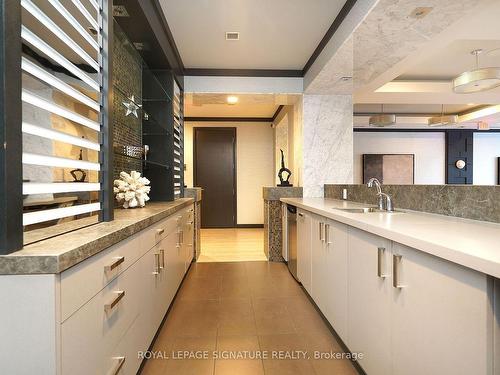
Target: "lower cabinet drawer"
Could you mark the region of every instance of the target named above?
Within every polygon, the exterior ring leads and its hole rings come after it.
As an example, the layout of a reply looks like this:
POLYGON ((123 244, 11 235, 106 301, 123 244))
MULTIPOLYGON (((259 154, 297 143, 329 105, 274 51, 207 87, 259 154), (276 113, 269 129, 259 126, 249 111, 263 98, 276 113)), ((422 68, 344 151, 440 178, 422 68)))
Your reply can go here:
POLYGON ((138 316, 146 301, 143 301, 144 276, 140 261, 138 261, 109 284, 98 294, 61 325, 62 374, 75 375, 106 374, 110 367, 113 351, 122 340, 138 316))
POLYGON ((123 272, 148 250, 144 249, 140 240, 140 234, 137 234, 126 240, 122 241, 115 245, 63 272, 61 276, 61 321, 63 322, 73 314, 79 308, 86 303, 100 291, 110 282, 123 272))
POLYGON ((170 217, 161 221, 149 228, 141 232, 141 245, 146 251, 150 249, 170 234, 176 232, 179 221, 178 214, 175 214, 170 217))

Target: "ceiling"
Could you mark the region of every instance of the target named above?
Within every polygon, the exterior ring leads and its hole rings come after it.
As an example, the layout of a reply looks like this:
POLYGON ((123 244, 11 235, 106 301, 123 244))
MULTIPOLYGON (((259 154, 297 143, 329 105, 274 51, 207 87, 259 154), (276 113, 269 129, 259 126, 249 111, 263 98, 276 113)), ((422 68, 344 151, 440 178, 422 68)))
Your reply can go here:
POLYGON ((159 0, 174 38, 185 67, 190 68, 243 69, 275 69, 298 70, 302 69, 333 22, 346 0, 236 0, 232 1, 222 0, 159 0), (225 32, 240 32, 240 41, 225 41, 225 32))
POLYGON ((409 68, 401 75, 396 79, 401 80, 451 80, 463 72, 476 68, 475 57, 470 52, 477 49, 481 49, 484 51, 479 56, 479 67, 487 67, 500 66, 500 40, 455 40, 448 45, 441 48, 421 62, 409 68))
POLYGON ((293 104, 298 97, 294 95, 272 94, 199 94, 185 93, 184 111, 185 117, 241 117, 264 118, 272 118, 278 109, 280 105, 286 105, 293 104), (239 103, 232 105, 227 104, 227 96, 236 96, 239 103))
MULTIPOLYGON (((478 121, 487 121, 492 128, 500 125, 498 106, 500 102, 500 88, 472 94, 457 94, 453 91, 452 80, 463 72, 474 69, 476 65, 475 57, 470 52, 478 48, 484 51, 479 58, 479 67, 500 67, 500 29, 497 24, 500 11, 500 2, 493 0, 428 0, 425 5, 432 7, 430 13, 420 19, 410 16, 415 8, 423 5, 415 0, 380 0, 356 30, 353 36, 353 78, 354 112, 359 113, 382 113, 380 104, 384 104, 384 112, 402 114, 397 125, 410 126, 410 121, 414 121, 417 126, 427 127, 427 115, 440 113, 443 104, 445 114, 459 114, 461 126, 477 126, 478 121), (494 110, 494 114, 485 114, 479 110, 488 107, 494 110)), ((330 70, 346 69, 343 65, 338 64, 330 70)), ((359 118, 358 125, 364 124, 368 120, 359 118)))

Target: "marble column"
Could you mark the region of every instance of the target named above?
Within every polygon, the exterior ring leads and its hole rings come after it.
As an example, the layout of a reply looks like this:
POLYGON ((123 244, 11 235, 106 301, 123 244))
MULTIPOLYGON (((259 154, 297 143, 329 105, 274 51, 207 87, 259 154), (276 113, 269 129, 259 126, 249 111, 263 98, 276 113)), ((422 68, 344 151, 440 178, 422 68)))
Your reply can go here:
POLYGON ((303 123, 302 127, 303 147, 302 151, 303 163, 302 167, 303 181, 303 191, 304 197, 324 197, 324 184, 328 183, 333 184, 352 183, 353 179, 353 108, 351 95, 315 95, 305 94, 303 98, 303 123))

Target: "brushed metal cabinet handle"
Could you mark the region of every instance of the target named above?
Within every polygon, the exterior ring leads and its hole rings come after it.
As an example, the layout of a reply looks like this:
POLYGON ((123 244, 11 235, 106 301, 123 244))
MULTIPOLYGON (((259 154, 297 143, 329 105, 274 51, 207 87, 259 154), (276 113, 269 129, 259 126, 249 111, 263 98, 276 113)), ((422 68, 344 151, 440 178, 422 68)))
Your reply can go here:
POLYGON ((165 267, 165 253, 164 249, 161 249, 159 250, 161 258, 160 259, 160 264, 159 268, 162 269, 166 268, 165 267))
POLYGON ((159 275, 160 271, 160 255, 159 253, 155 253, 154 256, 154 268, 153 275, 159 275))
POLYGON ((303 213, 299 213, 298 214, 300 217, 304 217, 304 214, 303 213))
POLYGON ((117 375, 120 371, 123 366, 125 361, 125 357, 115 357, 112 359, 117 361, 115 365, 113 367, 108 373, 110 375, 117 375))
POLYGON ((384 260, 385 258, 385 254, 386 248, 384 247, 378 247, 377 253, 378 251, 377 271, 377 276, 381 278, 385 278, 388 276, 384 273, 383 269, 385 268, 385 264, 384 260))
POLYGON ((122 257, 117 257, 115 261, 109 265, 104 267, 105 272, 109 272, 113 270, 118 267, 118 266, 124 262, 125 258, 124 256, 120 256, 122 257))
POLYGON ((327 245, 331 244, 330 239, 330 224, 324 224, 325 234, 325 241, 327 245))
POLYGON ((157 235, 162 235, 164 233, 165 229, 157 229, 157 235))
POLYGON ((319 240, 322 241, 324 240, 323 236, 324 224, 325 223, 321 222, 319 224, 319 240))
POLYGON ((108 313, 112 311, 113 309, 125 295, 125 291, 119 291, 115 292, 117 295, 113 301, 111 303, 107 304, 104 305, 104 309, 106 313, 108 313))
POLYGON ((400 266, 402 259, 402 255, 398 255, 394 254, 393 257, 393 287, 396 288, 400 289, 404 287, 404 286, 399 283, 400 273, 400 266))

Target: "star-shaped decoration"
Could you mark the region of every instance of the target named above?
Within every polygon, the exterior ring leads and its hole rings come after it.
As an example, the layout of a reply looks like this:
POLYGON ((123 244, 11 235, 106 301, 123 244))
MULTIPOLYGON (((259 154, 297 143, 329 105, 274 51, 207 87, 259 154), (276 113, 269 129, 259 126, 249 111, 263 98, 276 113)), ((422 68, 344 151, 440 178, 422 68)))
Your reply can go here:
POLYGON ((135 98, 133 94, 129 99, 131 101, 127 102, 122 102, 123 105, 127 108, 125 116, 130 116, 128 115, 133 114, 137 119, 138 117, 137 109, 138 111, 142 106, 135 103, 135 98))

